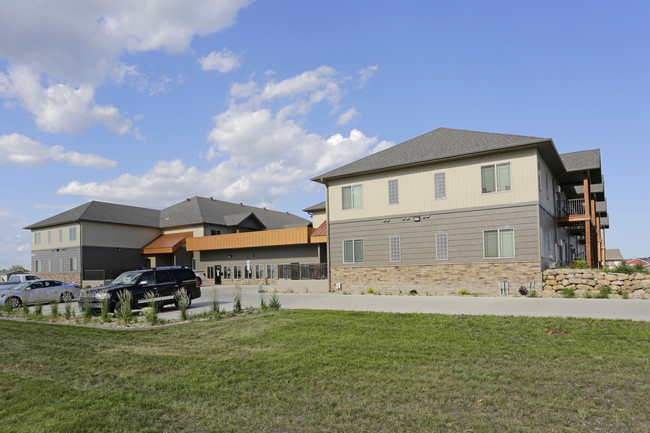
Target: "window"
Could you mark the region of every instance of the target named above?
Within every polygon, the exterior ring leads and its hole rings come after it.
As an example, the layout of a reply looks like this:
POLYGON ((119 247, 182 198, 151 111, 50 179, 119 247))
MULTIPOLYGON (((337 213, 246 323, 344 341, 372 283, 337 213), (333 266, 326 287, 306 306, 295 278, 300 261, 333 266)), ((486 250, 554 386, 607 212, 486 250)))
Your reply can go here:
POLYGON ((34 244, 37 245, 41 244, 41 233, 35 233, 34 236, 34 244))
POLYGON ((48 272, 50 272, 51 274, 52 270, 52 264, 51 259, 48 259, 48 272))
POLYGON ((448 260, 448 250, 447 233, 437 233, 436 236, 436 260, 448 260))
POLYGON ((346 240, 343 242, 344 256, 343 263, 360 263, 364 262, 364 243, 363 239, 357 239, 353 240, 346 240))
POLYGON ((63 242, 63 229, 59 229, 59 242, 63 242))
POLYGON ((195 271, 197 270, 197 260, 196 258, 192 258, 192 262, 191 267, 192 265, 192 270, 195 271))
POLYGON ((242 279, 242 266, 240 265, 237 265, 233 266, 234 276, 233 274, 233 279, 242 279))
POLYGON ((541 169, 539 161, 538 163, 538 171, 537 175, 538 179, 538 189, 541 193, 541 169))
POLYGON ((362 207, 362 185, 354 185, 352 186, 343 187, 342 190, 343 209, 356 209, 362 207))
POLYGON ((265 278, 264 274, 265 266, 263 265, 255 265, 255 278, 258 279, 263 279, 265 278))
POLYGON ((70 227, 69 230, 69 236, 70 240, 76 240, 76 227, 70 227))
POLYGON ((481 167, 482 193, 488 193, 506 191, 511 191, 510 174, 510 163, 503 163, 491 165, 481 167))
POLYGON ((214 279, 214 266, 207 266, 206 271, 206 275, 207 279, 214 279))
POLYGON ((394 236, 396 237, 390 237, 389 239, 390 261, 393 262, 400 262, 401 260, 400 237, 398 236, 394 236))
POLYGON ((223 267, 223 278, 226 279, 231 279, 231 267, 230 265, 226 265, 224 266, 223 267))
POLYGON ((446 199, 446 179, 444 171, 443 173, 436 173, 434 176, 434 181, 435 199, 446 199))
POLYGON ((515 258, 514 245, 514 229, 502 229, 500 230, 488 230, 484 231, 484 254, 485 258, 515 258))
POLYGON ((398 180, 389 180, 388 183, 388 189, 389 205, 395 205, 399 203, 398 196, 398 180))
POLYGON ((277 269, 275 264, 271 265, 267 265, 267 278, 272 279, 276 279, 277 277, 277 269))
POLYGON ((546 192, 546 198, 549 199, 549 193, 550 189, 549 184, 549 178, 547 170, 545 173, 546 192))
POLYGON ((42 270, 41 260, 40 259, 36 259, 34 269, 35 267, 35 272, 41 272, 42 270))
POLYGON ((70 260, 70 271, 77 271, 78 269, 77 262, 77 258, 75 257, 71 257, 70 260))
POLYGON ((48 241, 47 241, 49 245, 51 242, 51 231, 48 231, 47 234, 48 241))

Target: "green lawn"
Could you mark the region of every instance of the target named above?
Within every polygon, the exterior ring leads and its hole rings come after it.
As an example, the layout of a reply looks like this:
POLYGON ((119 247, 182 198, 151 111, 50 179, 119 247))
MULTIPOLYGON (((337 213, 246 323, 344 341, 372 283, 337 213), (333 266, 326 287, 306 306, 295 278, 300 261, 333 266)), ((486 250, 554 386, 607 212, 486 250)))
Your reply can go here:
POLYGON ((0 320, 0 432, 179 432, 261 432, 270 431, 405 432, 448 431, 469 432, 566 432, 571 431, 650 432, 650 324, 642 322, 579 319, 458 316, 314 311, 278 311, 155 330, 116 331, 0 320), (563 331, 568 334, 547 334, 547 330, 563 331))

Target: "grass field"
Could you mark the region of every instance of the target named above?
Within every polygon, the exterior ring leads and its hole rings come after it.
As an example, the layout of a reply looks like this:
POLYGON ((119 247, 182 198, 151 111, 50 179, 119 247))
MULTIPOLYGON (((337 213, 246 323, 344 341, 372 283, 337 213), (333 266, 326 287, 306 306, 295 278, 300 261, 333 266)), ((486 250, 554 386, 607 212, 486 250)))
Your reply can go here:
POLYGON ((421 432, 444 431, 473 432, 646 432, 650 431, 650 325, 646 322, 574 319, 428 315, 316 311, 278 311, 155 330, 117 331, 0 320, 0 431, 5 432, 255 432, 329 431, 342 432, 421 432), (549 329, 567 334, 548 334, 549 329))

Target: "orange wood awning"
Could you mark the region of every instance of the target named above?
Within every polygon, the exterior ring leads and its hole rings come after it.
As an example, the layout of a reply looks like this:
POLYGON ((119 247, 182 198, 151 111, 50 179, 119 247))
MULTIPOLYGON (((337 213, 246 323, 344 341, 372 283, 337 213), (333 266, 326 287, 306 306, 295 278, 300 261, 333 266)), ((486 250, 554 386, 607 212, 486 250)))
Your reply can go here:
POLYGON ((175 251, 186 243, 186 239, 193 236, 193 232, 184 232, 180 233, 165 234, 157 238, 142 249, 142 254, 155 254, 174 253, 175 251))

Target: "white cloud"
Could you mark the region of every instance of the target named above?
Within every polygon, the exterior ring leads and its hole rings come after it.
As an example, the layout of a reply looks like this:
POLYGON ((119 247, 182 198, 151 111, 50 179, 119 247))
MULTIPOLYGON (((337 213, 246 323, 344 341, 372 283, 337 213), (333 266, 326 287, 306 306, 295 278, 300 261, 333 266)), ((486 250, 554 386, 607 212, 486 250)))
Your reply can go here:
POLYGON ((199 58, 198 60, 203 70, 209 71, 212 70, 216 70, 222 73, 226 73, 232 71, 240 66, 240 55, 236 55, 225 47, 222 51, 218 52, 213 51, 207 55, 199 58))
POLYGON ((375 73, 378 69, 378 65, 373 65, 366 68, 362 69, 358 71, 360 81, 359 88, 361 88, 365 86, 370 79, 375 73))
POLYGON ((112 106, 94 104, 94 90, 86 86, 75 88, 61 83, 53 84, 48 87, 43 87, 37 75, 25 67, 10 67, 7 75, 0 73, 0 97, 9 98, 16 98, 25 109, 34 115, 36 124, 41 130, 52 133, 65 132, 71 134, 77 133, 95 123, 102 124, 111 130, 121 135, 127 133, 134 135, 137 139, 142 139, 137 128, 133 126, 131 121, 122 117, 118 109, 112 106))
MULTIPOLYGON (((128 79, 142 89, 150 84, 148 78, 133 66, 120 61, 123 54, 159 50, 175 53, 187 51, 194 36, 218 32, 232 25, 238 11, 249 4, 251 0, 222 0, 155 1, 109 0, 86 1, 52 0, 45 2, 34 0, 22 0, 4 8, 0 17, 0 40, 12 42, 0 44, 0 59, 7 59, 9 65, 7 74, 0 73, 0 97, 18 99, 21 105, 34 115, 38 127, 47 132, 60 132, 75 133, 93 124, 102 124, 118 134, 129 133, 141 138, 129 119, 123 118, 118 109, 109 105, 97 105, 94 101, 94 90, 109 78, 120 84, 128 79), (49 84, 41 86, 41 78, 46 78, 49 84)), ((163 79, 151 83, 149 94, 163 93, 168 83, 163 79)))
POLYGON ((0 136, 0 164, 5 165, 9 164, 22 165, 45 165, 52 161, 57 162, 66 162, 71 165, 79 167, 91 167, 101 169, 111 168, 117 165, 117 161, 107 159, 95 154, 83 154, 72 151, 67 151, 61 146, 57 145, 50 147, 44 145, 25 136, 16 133, 0 136))
POLYGON ((259 84, 251 80, 247 83, 231 85, 229 109, 215 116, 215 126, 208 135, 210 146, 205 157, 216 165, 206 171, 185 165, 181 160, 161 161, 142 175, 125 174, 115 179, 100 183, 92 182, 88 183, 72 182, 58 190, 58 194, 75 196, 85 199, 94 199, 153 206, 171 204, 189 196, 200 195, 250 203, 272 203, 281 197, 299 190, 313 190, 309 178, 394 144, 366 136, 362 131, 353 128, 347 136, 339 133, 324 135, 309 131, 303 126, 305 116, 317 104, 323 102, 335 107, 345 92, 341 87, 345 82, 333 68, 324 66, 282 81, 259 84))
POLYGON ((5 209, 0 209, 0 269, 6 269, 13 265, 18 264, 30 268, 30 243, 29 232, 21 229, 28 224, 25 216, 13 212, 5 209))
POLYGON ((337 121, 337 125, 344 125, 357 118, 360 117, 360 113, 357 112, 355 108, 350 108, 339 116, 337 121))

